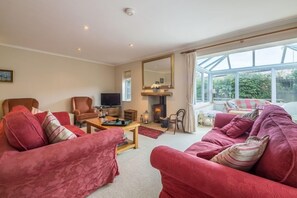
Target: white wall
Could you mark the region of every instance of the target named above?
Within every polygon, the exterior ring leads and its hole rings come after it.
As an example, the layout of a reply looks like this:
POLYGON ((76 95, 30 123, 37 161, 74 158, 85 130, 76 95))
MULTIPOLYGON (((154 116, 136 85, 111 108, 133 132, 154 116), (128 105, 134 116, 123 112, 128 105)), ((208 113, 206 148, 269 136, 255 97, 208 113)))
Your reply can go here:
MULTIPOLYGON (((159 98, 154 98, 146 96, 141 96, 142 88, 142 68, 141 61, 137 62, 131 63, 123 65, 116 67, 116 91, 121 92, 122 90, 122 80, 123 72, 126 71, 131 70, 132 88, 132 98, 131 102, 122 102, 122 110, 128 109, 132 109, 137 110, 138 121, 140 116, 140 115, 144 113, 146 109, 151 113, 151 108, 150 104, 154 104, 158 103, 159 98)), ((186 75, 184 55, 182 55, 179 53, 175 53, 175 57, 174 80, 174 89, 169 89, 169 91, 173 92, 173 96, 167 97, 167 116, 173 113, 176 113, 177 110, 181 108, 186 108, 186 75)))
MULTIPOLYGON (((2 104, 3 100, 9 98, 20 98, 29 97, 36 98, 39 102, 39 106, 41 110, 62 111, 66 111, 70 112, 71 108, 70 103, 70 98, 74 96, 88 96, 93 98, 93 102, 96 106, 100 104, 99 97, 100 92, 108 91, 112 92, 115 91, 115 68, 110 66, 103 65, 57 56, 8 47, 0 46, 0 69, 4 69, 13 70, 14 74, 14 78, 13 83, 0 82, 0 104, 2 104)), ((2 108, 0 108, 0 119, 2 116, 2 108)))

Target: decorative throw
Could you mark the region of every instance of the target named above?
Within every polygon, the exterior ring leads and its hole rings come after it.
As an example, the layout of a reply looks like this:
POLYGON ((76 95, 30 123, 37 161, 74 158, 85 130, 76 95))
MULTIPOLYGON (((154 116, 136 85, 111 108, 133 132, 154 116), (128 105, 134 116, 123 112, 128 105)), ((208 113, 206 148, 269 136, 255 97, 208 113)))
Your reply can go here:
POLYGON ((260 138, 256 136, 251 136, 247 139, 245 143, 241 143, 235 144, 218 154, 214 156, 211 160, 211 161, 227 166, 240 170, 247 171, 249 171, 262 155, 264 152, 267 144, 269 140, 269 136, 267 135, 261 138, 260 138))
POLYGON ((55 143, 66 140, 77 138, 76 135, 69 130, 63 126, 62 127, 60 123, 57 119, 49 110, 42 124, 42 126, 46 133, 48 137, 49 142, 51 143, 55 143))

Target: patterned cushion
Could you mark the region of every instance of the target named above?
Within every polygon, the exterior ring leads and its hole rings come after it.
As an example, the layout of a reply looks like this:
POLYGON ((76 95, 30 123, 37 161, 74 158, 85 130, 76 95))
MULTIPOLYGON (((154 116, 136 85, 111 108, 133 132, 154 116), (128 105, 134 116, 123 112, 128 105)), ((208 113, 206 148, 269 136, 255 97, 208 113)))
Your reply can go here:
POLYGON ((76 135, 69 130, 62 126, 55 116, 49 111, 48 112, 42 124, 42 126, 44 129, 48 137, 50 143, 55 143, 66 140, 76 138, 76 135))
POLYGON ((247 171, 249 171, 262 155, 265 150, 267 144, 269 139, 268 135, 261 138, 259 138, 255 136, 251 136, 247 139, 245 143, 241 143, 235 144, 227 149, 218 154, 211 159, 211 161, 240 170, 247 171))
POLYGON ((259 109, 255 109, 255 110, 249 113, 247 113, 241 116, 243 118, 247 118, 252 120, 255 121, 259 115, 259 109))
POLYGON ((226 134, 228 136, 232 138, 236 138, 243 134, 244 133, 248 131, 252 128, 254 122, 253 120, 248 118, 244 118, 240 116, 237 116, 233 118, 230 123, 221 128, 220 130, 226 134))

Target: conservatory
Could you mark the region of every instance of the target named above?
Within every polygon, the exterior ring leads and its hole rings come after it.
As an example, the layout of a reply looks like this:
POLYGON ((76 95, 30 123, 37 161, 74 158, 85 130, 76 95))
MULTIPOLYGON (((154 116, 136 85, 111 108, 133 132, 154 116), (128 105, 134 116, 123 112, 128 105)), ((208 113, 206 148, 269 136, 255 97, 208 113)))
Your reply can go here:
POLYGON ((233 51, 210 56, 197 57, 196 72, 196 85, 195 94, 197 102, 218 101, 226 101, 230 99, 248 98, 263 99, 267 100, 273 103, 284 103, 293 101, 297 101, 297 42, 287 44, 270 46, 268 47, 257 47, 233 51))

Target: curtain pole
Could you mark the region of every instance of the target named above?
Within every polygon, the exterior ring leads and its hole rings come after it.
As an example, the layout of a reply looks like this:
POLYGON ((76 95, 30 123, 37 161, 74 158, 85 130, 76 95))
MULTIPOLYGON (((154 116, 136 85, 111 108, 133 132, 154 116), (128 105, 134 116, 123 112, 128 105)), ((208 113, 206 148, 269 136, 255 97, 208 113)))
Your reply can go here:
POLYGON ((245 39, 246 40, 256 38, 273 34, 284 32, 292 30, 297 29, 297 27, 290 27, 292 28, 288 28, 280 30, 269 32, 247 37, 233 40, 219 43, 202 47, 182 52, 180 53, 182 54, 186 54, 194 52, 198 50, 210 48, 215 47, 232 43, 238 42, 243 43, 245 39))

